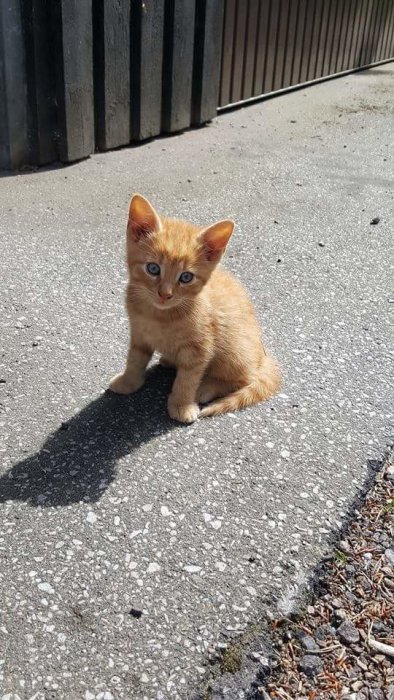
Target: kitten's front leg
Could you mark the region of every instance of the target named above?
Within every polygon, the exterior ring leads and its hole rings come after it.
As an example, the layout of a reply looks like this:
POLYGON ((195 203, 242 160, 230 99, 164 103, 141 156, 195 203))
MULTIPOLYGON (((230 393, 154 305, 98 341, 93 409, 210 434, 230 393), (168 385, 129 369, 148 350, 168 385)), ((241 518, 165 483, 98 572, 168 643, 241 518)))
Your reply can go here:
POLYGON ((124 372, 114 376, 109 385, 109 389, 116 393, 126 395, 136 392, 144 384, 145 378, 145 371, 153 353, 147 346, 135 340, 131 342, 127 358, 126 365, 124 372))
POLYGON ((196 402, 196 395, 207 365, 206 359, 196 358, 189 358, 185 360, 181 357, 177 363, 177 373, 168 402, 168 411, 171 418, 184 423, 192 423, 197 419, 200 412, 199 406, 196 402))

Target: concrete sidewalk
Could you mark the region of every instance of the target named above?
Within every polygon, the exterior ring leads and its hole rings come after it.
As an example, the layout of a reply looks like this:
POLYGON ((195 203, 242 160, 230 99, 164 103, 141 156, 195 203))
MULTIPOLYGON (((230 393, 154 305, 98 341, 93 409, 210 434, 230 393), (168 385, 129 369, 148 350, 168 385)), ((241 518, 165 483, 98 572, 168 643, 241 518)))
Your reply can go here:
POLYGON ((0 278, 1 314, 0 398, 1 508, 0 533, 0 697, 70 700, 190 698, 207 677, 208 650, 238 633, 279 605, 286 611, 291 590, 297 590, 324 553, 331 530, 339 527, 374 461, 381 458, 388 444, 393 399, 390 316, 393 311, 392 267, 394 122, 393 115, 394 65, 388 64, 225 114, 208 127, 126 150, 99 155, 73 166, 0 179, 0 278), (129 196, 136 190, 149 197, 160 212, 208 224, 221 217, 233 217, 239 224, 225 264, 243 280, 255 301, 269 347, 281 363, 285 379, 283 393, 265 406, 184 427, 167 420, 164 401, 172 379, 165 370, 154 370, 144 391, 128 400, 102 393, 112 375, 122 368, 127 345, 127 325, 123 308, 125 223, 129 196))

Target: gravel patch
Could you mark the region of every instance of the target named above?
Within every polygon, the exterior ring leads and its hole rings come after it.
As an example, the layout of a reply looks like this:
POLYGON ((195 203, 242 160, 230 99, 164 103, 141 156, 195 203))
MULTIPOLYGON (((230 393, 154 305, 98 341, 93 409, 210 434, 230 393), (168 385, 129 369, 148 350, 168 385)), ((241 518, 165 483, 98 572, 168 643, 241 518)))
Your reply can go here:
POLYGON ((267 682, 251 691, 250 698, 282 698, 302 700, 330 700, 338 698, 342 700, 392 700, 394 696, 394 574, 393 547, 394 521, 394 485, 391 478, 392 466, 388 465, 378 476, 364 503, 356 512, 355 517, 333 555, 323 563, 318 576, 318 592, 303 616, 295 621, 285 619, 273 621, 275 642, 272 647, 279 663, 267 682))

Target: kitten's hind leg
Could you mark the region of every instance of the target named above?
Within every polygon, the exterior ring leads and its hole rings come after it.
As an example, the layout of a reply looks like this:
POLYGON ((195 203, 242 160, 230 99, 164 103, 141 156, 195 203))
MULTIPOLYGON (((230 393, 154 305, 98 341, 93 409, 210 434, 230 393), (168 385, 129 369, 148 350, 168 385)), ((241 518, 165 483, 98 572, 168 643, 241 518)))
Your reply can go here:
POLYGON ((226 382, 212 378, 206 377, 201 383, 197 393, 197 402, 200 404, 205 404, 215 399, 224 397, 234 389, 228 382, 226 382))

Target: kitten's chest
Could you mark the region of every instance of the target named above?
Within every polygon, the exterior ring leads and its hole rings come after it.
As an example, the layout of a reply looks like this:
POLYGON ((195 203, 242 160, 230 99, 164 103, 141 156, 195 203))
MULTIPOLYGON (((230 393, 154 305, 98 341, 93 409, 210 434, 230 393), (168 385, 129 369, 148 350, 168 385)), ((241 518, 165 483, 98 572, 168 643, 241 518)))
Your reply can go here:
POLYGON ((162 354, 170 356, 176 353, 178 347, 184 342, 185 336, 185 330, 184 326, 175 322, 166 324, 151 320, 147 321, 141 320, 134 325, 135 331, 152 349, 162 354))

